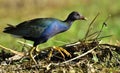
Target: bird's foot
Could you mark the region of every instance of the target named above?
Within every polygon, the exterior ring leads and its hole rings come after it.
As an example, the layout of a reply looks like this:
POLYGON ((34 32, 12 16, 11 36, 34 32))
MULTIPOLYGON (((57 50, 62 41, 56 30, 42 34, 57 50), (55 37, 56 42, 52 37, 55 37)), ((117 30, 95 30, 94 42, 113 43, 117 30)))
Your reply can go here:
MULTIPOLYGON (((68 57, 72 57, 70 53, 68 51, 61 47, 55 46, 53 46, 53 49, 58 50, 56 51, 60 52, 60 53, 64 59, 65 57, 66 56, 62 53, 65 53, 68 57)), ((49 57, 49 60, 51 58, 53 50, 51 50, 48 57, 49 57)))
POLYGON ((38 65, 35 59, 34 58, 33 53, 36 48, 37 47, 34 47, 30 50, 29 55, 30 53, 30 57, 36 65, 38 65))

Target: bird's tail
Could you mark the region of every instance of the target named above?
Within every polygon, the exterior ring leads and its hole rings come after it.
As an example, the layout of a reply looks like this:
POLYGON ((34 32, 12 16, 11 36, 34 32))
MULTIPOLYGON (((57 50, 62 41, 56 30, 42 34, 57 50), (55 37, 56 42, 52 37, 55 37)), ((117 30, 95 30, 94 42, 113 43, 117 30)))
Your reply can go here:
POLYGON ((14 26, 10 24, 6 24, 9 26, 7 27, 3 30, 3 32, 8 33, 13 33, 11 32, 15 30, 15 26, 14 26))

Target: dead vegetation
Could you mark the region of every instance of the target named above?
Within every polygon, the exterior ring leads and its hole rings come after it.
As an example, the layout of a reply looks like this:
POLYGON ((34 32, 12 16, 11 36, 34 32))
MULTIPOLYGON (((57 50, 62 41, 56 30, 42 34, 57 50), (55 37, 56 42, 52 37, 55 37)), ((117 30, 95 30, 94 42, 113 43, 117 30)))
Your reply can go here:
MULTIPOLYGON (((103 44, 99 42, 103 39, 101 38, 111 37, 109 36, 105 36, 99 37, 104 27, 107 26, 106 21, 108 20, 109 16, 106 19, 103 23, 101 29, 98 31, 94 32, 90 34, 91 28, 91 27, 98 16, 100 14, 98 13, 91 23, 90 23, 86 34, 84 39, 78 41, 73 43, 63 45, 62 47, 68 51, 72 56, 73 57, 67 57, 66 54, 64 59, 61 54, 57 51, 53 50, 52 47, 49 47, 44 50, 40 51, 39 53, 35 54, 35 58, 38 63, 38 66, 35 66, 33 62, 29 60, 29 57, 27 57, 27 53, 23 52, 18 52, 8 48, 4 47, 0 45, 0 47, 2 50, 2 52, 0 54, 0 62, 1 60, 0 71, 2 73, 2 72, 17 73, 15 72, 25 73, 29 72, 30 73, 67 73, 104 73, 110 73, 108 72, 119 73, 120 71, 120 48, 119 44, 120 44, 118 41, 118 45, 104 44, 103 44), (52 51, 52 56, 49 58, 48 59, 50 51, 52 51), (4 50, 8 50, 11 52, 9 53, 5 52, 4 50), (94 38, 91 38, 92 37, 94 38)), ((31 46, 31 45, 20 41, 19 43, 23 44, 24 46, 25 47, 30 48, 31 46)))

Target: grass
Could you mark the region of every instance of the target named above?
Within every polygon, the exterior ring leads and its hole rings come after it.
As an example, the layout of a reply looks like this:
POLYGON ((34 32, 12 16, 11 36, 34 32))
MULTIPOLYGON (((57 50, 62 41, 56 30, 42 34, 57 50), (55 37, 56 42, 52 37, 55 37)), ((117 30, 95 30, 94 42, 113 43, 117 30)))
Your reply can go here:
MULTIPOLYGON (((61 0, 61 2, 56 1, 56 0, 51 1, 45 0, 47 1, 41 0, 42 1, 36 0, 37 1, 31 0, 27 1, 27 0, 22 1, 10 0, 1 0, 0 3, 0 44, 4 45, 11 48, 16 48, 16 49, 20 48, 21 45, 17 43, 17 40, 21 40, 22 39, 15 38, 7 34, 5 34, 2 32, 4 28, 5 28, 7 23, 15 25, 23 21, 35 18, 44 17, 54 17, 59 19, 64 20, 70 12, 75 11, 77 11, 88 18, 88 21, 76 21, 68 31, 60 34, 56 36, 51 39, 46 43, 41 45, 40 47, 43 48, 48 46, 59 45, 63 45, 63 44, 72 42, 83 38, 87 29, 88 25, 97 13, 100 12, 100 16, 98 17, 92 30, 96 30, 100 28, 103 22, 110 13, 112 15, 108 22, 106 23, 108 24, 107 28, 104 28, 104 33, 103 31, 102 35, 113 35, 112 37, 103 39, 104 41, 102 42, 108 42, 113 41, 111 42, 116 42, 116 40, 120 40, 119 35, 120 37, 119 30, 120 32, 119 22, 120 24, 119 18, 120 18, 119 14, 120 10, 119 8, 120 4, 119 3, 120 1, 118 0, 114 0, 113 2, 108 0, 103 0, 99 1, 93 0, 79 0, 75 1, 71 0, 68 1, 61 0), (67 2, 67 5, 66 3, 67 2), (111 39, 113 40, 110 40, 111 39)), ((27 42, 29 42, 28 40, 27 42)))
MULTIPOLYGON (((12 48, 12 49, 16 50, 21 51, 22 47, 17 41, 20 40, 24 41, 24 40, 19 38, 15 38, 12 36, 8 34, 6 34, 2 32, 5 27, 6 27, 8 23, 11 24, 16 25, 21 22, 27 20, 35 18, 50 17, 52 17, 57 18, 62 20, 66 19, 67 15, 71 12, 73 11, 77 11, 88 18, 88 21, 76 21, 68 31, 55 36, 46 42, 47 43, 42 44, 39 46, 41 49, 49 46, 57 45, 57 46, 61 45, 66 44, 77 41, 83 38, 84 37, 88 27, 89 23, 91 22, 98 12, 100 12, 100 14, 99 16, 94 23, 93 29, 92 29, 91 33, 100 29, 103 23, 108 15, 112 15, 106 23, 108 24, 106 28, 104 28, 102 33, 101 36, 112 35, 112 37, 110 37, 102 39, 101 43, 104 43, 117 44, 116 40, 120 40, 119 36, 120 38, 120 20, 119 22, 120 16, 120 4, 120 0, 100 0, 102 1, 94 0, 75 0, 77 1, 69 0, 70 1, 62 0, 61 1, 53 0, 49 1, 49 0, 10 0, 0 0, 0 44, 6 47, 12 48)), ((117 54, 113 52, 113 55, 116 57, 111 60, 108 59, 105 63, 103 62, 102 64, 100 61, 100 69, 99 66, 95 65, 93 65, 97 63, 93 63, 89 66, 86 65, 89 65, 89 61, 82 66, 86 66, 85 65, 89 68, 88 69, 90 68, 91 70, 95 68, 99 70, 99 72, 105 72, 103 73, 111 72, 109 73, 119 72, 119 66, 107 67, 108 62, 115 64, 117 59, 118 59, 118 55, 117 54)), ((58 68, 56 72, 67 71, 71 70, 71 72, 75 73, 75 72, 72 67, 71 67, 67 69, 65 67, 67 66, 65 66, 61 68, 60 67, 56 67, 54 68, 58 68)), ((75 66, 76 71, 82 72, 79 69, 83 67, 79 64, 80 68, 76 66, 76 68, 75 66)), ((93 60, 97 62, 96 57, 97 56, 93 57, 93 60)), ((34 42, 28 41, 26 42, 31 44, 34 42)), ((109 59, 109 53, 107 56, 108 56, 109 59)), ((101 54, 99 55, 103 55, 105 54, 101 54)), ((11 67, 10 70, 11 71, 12 71, 11 67)), ((83 71, 87 71, 86 69, 83 71)), ((3 70, 6 69, 5 67, 3 70)), ((118 41, 118 45, 119 43, 118 41)), ((104 50, 106 50, 105 48, 104 50)), ((105 59, 107 59, 106 57, 105 59)), ((15 66, 17 66, 16 64, 15 66)), ((2 65, 1 67, 3 67, 2 65)), ((106 55, 106 52, 105 53, 106 55)), ((7 66, 8 68, 8 65, 7 66)), ((53 70, 54 72, 54 69, 53 70)))

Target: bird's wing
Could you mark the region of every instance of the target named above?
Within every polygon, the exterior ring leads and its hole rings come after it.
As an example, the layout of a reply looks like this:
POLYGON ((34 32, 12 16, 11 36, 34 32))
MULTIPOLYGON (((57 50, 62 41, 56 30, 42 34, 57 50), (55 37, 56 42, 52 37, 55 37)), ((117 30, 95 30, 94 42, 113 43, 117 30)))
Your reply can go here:
POLYGON ((25 21, 19 24, 12 30, 12 29, 8 31, 8 33, 19 36, 24 37, 30 37, 35 38, 39 37, 46 28, 50 26, 49 25, 53 22, 49 19, 48 19, 38 18, 40 19, 35 19, 27 21, 25 21))

